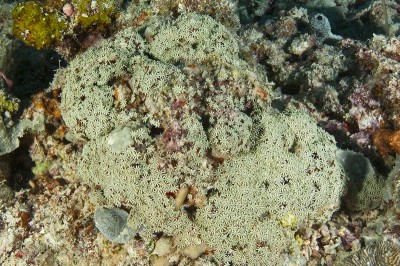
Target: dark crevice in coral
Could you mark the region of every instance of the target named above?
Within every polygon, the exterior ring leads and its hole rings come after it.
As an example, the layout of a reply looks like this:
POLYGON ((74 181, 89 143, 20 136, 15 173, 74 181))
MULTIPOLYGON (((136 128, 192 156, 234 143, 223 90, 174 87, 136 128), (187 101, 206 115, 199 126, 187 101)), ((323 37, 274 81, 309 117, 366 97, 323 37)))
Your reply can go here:
POLYGON ((251 100, 246 99, 245 102, 245 110, 244 108, 243 113, 250 117, 252 117, 252 115, 254 111, 254 105, 251 101, 251 100))
POLYGON ((202 115, 200 121, 202 125, 205 132, 209 132, 208 131, 211 126, 210 122, 210 118, 209 115, 202 115))
POLYGON ((184 208, 188 216, 189 220, 191 220, 193 222, 195 221, 197 208, 196 206, 189 206, 184 208))
POLYGON ((13 95, 19 98, 29 97, 37 92, 45 90, 53 79, 56 70, 67 65, 67 63, 60 55, 53 51, 47 50, 37 50, 31 47, 26 46, 20 42, 12 51, 11 56, 13 59, 8 69, 6 70, 13 82, 13 95))
POLYGON ((122 0, 121 7, 122 11, 123 10, 127 9, 128 5, 133 1, 131 0, 122 0))
POLYGON ((267 180, 262 183, 263 184, 263 188, 266 190, 268 190, 270 186, 270 184, 267 180))
POLYGON ((47 134, 52 135, 56 132, 58 128, 57 126, 52 124, 46 123, 45 126, 45 130, 47 134))
POLYGON ((282 87, 281 88, 281 92, 284 94, 291 95, 295 95, 299 94, 300 90, 300 86, 296 84, 290 84, 286 85, 282 87))
POLYGON ((220 196, 221 194, 219 190, 215 188, 210 188, 212 189, 208 189, 206 193, 206 195, 208 198, 212 197, 216 195, 216 196, 220 196))
POLYGON ((271 107, 279 111, 279 112, 283 112, 286 109, 287 105, 283 100, 279 99, 275 99, 271 101, 271 107))
POLYGON ((154 237, 155 235, 156 239, 160 239, 162 237, 166 235, 162 232, 154 232, 154 237))
POLYGON ((110 78, 107 82, 107 86, 112 87, 116 82, 117 78, 115 77, 110 78))
POLYGON ((143 52, 144 56, 148 57, 151 61, 152 60, 159 62, 163 62, 161 61, 157 58, 151 54, 147 52, 143 52))
POLYGON ((162 135, 164 133, 164 129, 163 128, 155 127, 151 127, 150 130, 150 135, 152 138, 156 138, 158 136, 162 135))
POLYGON ((34 136, 30 134, 26 134, 25 136, 21 138, 20 142, 20 146, 9 155, 13 159, 10 160, 11 172, 9 183, 10 187, 15 190, 18 191, 22 189, 26 189, 30 187, 28 183, 30 179, 34 178, 34 174, 32 173, 32 169, 35 165, 30 155, 30 147, 34 140, 34 136))

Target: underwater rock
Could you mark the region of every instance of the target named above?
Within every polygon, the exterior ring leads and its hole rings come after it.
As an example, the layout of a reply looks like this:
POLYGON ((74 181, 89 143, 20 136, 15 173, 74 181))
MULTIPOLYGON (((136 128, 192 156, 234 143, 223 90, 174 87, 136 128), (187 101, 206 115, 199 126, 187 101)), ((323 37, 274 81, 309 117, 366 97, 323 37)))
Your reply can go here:
POLYGON ((127 226, 127 221, 128 213, 122 209, 116 208, 101 208, 97 209, 94 215, 94 221, 96 226, 103 235, 109 240, 113 242, 121 243, 125 243, 132 239, 136 233, 133 229, 127 226))

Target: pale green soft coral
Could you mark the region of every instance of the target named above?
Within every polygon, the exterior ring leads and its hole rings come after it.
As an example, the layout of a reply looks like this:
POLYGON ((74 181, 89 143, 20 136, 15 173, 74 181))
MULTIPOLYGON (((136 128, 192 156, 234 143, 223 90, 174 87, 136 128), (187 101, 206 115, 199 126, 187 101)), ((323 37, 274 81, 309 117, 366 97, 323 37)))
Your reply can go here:
MULTIPOLYGON (((176 99, 183 99, 193 97, 194 92, 187 87, 185 80, 185 76, 180 69, 170 64, 160 62, 143 57, 133 59, 134 64, 132 70, 131 68, 132 73, 135 73, 129 81, 129 86, 131 90, 130 102, 141 101, 143 105, 138 107, 139 111, 145 115, 142 119, 144 119, 154 126, 160 127, 163 122, 161 118, 166 109, 170 109, 171 102, 171 98, 176 99)), ((122 102, 125 99, 121 97, 122 102)))
MULTIPOLYGON (((131 144, 117 151, 113 150, 110 138, 114 138, 115 134, 89 142, 84 147, 82 160, 78 168, 78 173, 87 183, 101 186, 108 205, 118 206, 122 205, 130 207, 129 226, 145 237, 151 237, 154 232, 160 232, 175 237, 175 243, 180 249, 199 241, 215 251, 211 257, 220 263, 232 261, 238 264, 264 262, 267 257, 276 264, 302 260, 292 230, 304 222, 312 220, 325 222, 339 205, 339 200, 344 184, 343 172, 335 156, 336 147, 333 139, 316 126, 308 115, 301 113, 296 113, 281 115, 265 112, 261 121, 264 131, 257 142, 259 145, 255 151, 227 160, 216 173, 211 170, 196 147, 184 153, 169 156, 180 162, 179 156, 186 156, 188 165, 178 165, 172 168, 167 165, 170 160, 156 150, 149 132, 133 125, 129 127, 130 134, 126 141, 131 144), (176 209, 174 200, 166 195, 177 192, 185 176, 192 176, 184 181, 206 195, 205 205, 197 209, 190 220, 190 210, 183 208, 176 209), (289 254, 283 258, 273 254, 289 254), (290 226, 281 221, 287 221, 290 217, 290 226), (215 182, 213 175, 218 177, 215 182)), ((193 120, 182 129, 192 131, 188 139, 206 141, 203 128, 193 120)), ((119 130, 125 136, 128 129, 119 130)))
MULTIPOLYGON (((141 232, 142 236, 151 237, 155 231, 161 231, 168 235, 175 235, 188 230, 192 225, 184 208, 176 210, 174 200, 167 197, 167 194, 176 192, 184 177, 177 173, 180 171, 188 177, 186 182, 192 185, 194 181, 190 181, 190 176, 198 172, 197 182, 201 182, 201 175, 207 176, 207 169, 203 167, 203 173, 200 173, 202 159, 193 157, 198 153, 197 149, 186 153, 188 165, 176 165, 173 171, 168 165, 170 158, 166 158, 157 152, 149 131, 137 125, 131 125, 122 129, 129 132, 128 142, 134 140, 134 144, 118 150, 113 149, 113 143, 110 143, 110 137, 114 138, 115 134, 88 142, 83 149, 82 159, 78 166, 78 175, 87 183, 98 185, 103 189, 103 193, 108 205, 120 206, 122 204, 130 208, 129 226, 135 230, 146 228, 141 232)), ((205 140, 204 132, 196 130, 196 121, 192 120, 189 126, 183 128, 189 132, 188 139, 205 140)), ((200 130, 202 125, 197 125, 200 130)))
POLYGON ((232 254, 242 253, 237 264, 264 265, 285 265, 297 255, 297 245, 293 234, 289 234, 291 227, 296 228, 301 224, 307 221, 326 221, 339 206, 345 180, 340 164, 335 157, 336 147, 334 139, 317 126, 307 114, 298 112, 277 115, 272 113, 264 112, 260 123, 264 129, 262 134, 257 141, 257 149, 253 152, 232 158, 226 161, 219 170, 218 179, 213 186, 213 192, 208 198, 207 205, 197 211, 197 217, 200 227, 204 229, 202 236, 209 241, 211 248, 218 250, 212 255, 221 263, 226 262, 224 252, 234 246, 237 250, 230 250, 232 254), (277 257, 273 254, 288 254, 287 257, 277 257), (264 261, 267 256, 269 261, 264 261))
POLYGON ((243 152, 249 151, 251 147, 251 141, 250 137, 252 136, 253 122, 251 118, 245 114, 241 112, 230 112, 225 116, 221 116, 217 123, 210 129, 209 133, 209 137, 212 149, 212 155, 216 157, 223 158, 228 158, 243 152))
POLYGON ((129 70, 132 66, 132 58, 141 54, 143 47, 143 40, 137 33, 127 30, 120 33, 119 37, 116 41, 108 43, 104 42, 95 49, 91 49, 86 52, 84 56, 79 56, 71 62, 69 67, 60 71, 54 81, 54 86, 59 86, 65 88, 62 92, 62 97, 61 110, 64 120, 69 128, 68 136, 71 140, 97 138, 103 134, 109 133, 116 125, 118 115, 113 107, 115 98, 113 87, 116 80, 129 74, 129 70))
POLYGON ((333 138, 318 128, 307 114, 294 112, 283 115, 272 113, 267 95, 271 94, 271 86, 260 67, 241 58, 239 37, 229 32, 219 23, 209 17, 196 14, 185 14, 175 20, 164 18, 140 33, 130 28, 120 31, 113 39, 105 40, 72 60, 69 66, 57 73, 53 85, 62 89, 61 110, 71 141, 82 142, 84 146, 77 168, 77 174, 83 182, 97 188, 95 204, 99 207, 122 207, 129 212, 127 225, 146 239, 152 239, 157 232, 173 238, 174 244, 181 251, 192 246, 206 246, 215 252, 203 258, 218 264, 282 265, 288 262, 301 262, 298 244, 294 239, 293 232, 299 224, 311 220, 325 220, 337 207, 343 184, 341 169, 335 158, 336 147, 333 138), (174 36, 166 46, 169 50, 161 53, 163 35, 169 33, 174 36), (191 35, 188 42, 177 42, 186 34, 191 35), (218 44, 226 42, 230 45, 226 49, 218 44), (279 255, 286 252, 291 254, 282 259, 279 255), (193 31, 188 30, 188 25, 193 26, 193 31), (178 194, 182 202, 177 204, 178 194))
POLYGON ((219 23, 210 17, 195 14, 181 15, 177 20, 172 23, 168 20, 155 23, 146 29, 145 34, 146 38, 149 42, 149 52, 157 58, 164 61, 169 62, 178 63, 183 61, 187 63, 210 63, 224 61, 230 61, 232 64, 232 59, 238 55, 239 48, 235 36, 219 23))
MULTIPOLYGON (((190 22, 198 19, 202 22, 204 27, 214 27, 215 34, 226 36, 233 43, 230 49, 220 48, 217 53, 213 51, 221 40, 217 38, 208 41, 212 48, 205 48, 205 55, 210 53, 225 59, 213 62, 214 67, 208 68, 202 64, 194 65, 190 62, 185 63, 187 54, 183 51, 178 51, 174 58, 182 63, 174 66, 169 58, 160 57, 156 60, 152 59, 160 55, 158 50, 152 48, 154 41, 146 42, 140 34, 130 29, 124 30, 117 34, 115 40, 101 42, 98 46, 88 50, 83 56, 78 56, 69 67, 59 72, 52 85, 64 88, 62 95, 61 111, 64 119, 69 128, 68 136, 71 140, 96 138, 109 132, 116 126, 121 125, 132 119, 139 119, 156 127, 160 127, 163 121, 168 121, 169 117, 178 109, 201 112, 207 112, 211 123, 215 123, 220 114, 220 106, 224 106, 226 110, 246 111, 245 99, 257 102, 261 102, 254 91, 258 88, 264 88, 268 95, 270 88, 265 76, 260 70, 250 66, 238 56, 238 44, 233 36, 221 25, 213 21, 210 17, 193 14, 188 14, 179 19, 180 23, 174 21, 174 34, 178 34, 186 26, 182 21, 190 22), (199 108, 204 102, 207 106, 199 108)), ((201 32, 192 32, 191 39, 201 42, 205 39, 201 32)), ((199 55, 204 52, 201 45, 191 52, 199 55)), ((161 30, 153 38, 166 34, 161 30)))

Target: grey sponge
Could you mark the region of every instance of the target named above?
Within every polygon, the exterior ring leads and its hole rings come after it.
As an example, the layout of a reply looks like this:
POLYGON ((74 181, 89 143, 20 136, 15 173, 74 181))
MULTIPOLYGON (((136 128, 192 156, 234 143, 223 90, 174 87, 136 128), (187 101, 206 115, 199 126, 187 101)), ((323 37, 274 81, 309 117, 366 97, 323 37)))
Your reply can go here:
POLYGON ((385 181, 382 176, 376 174, 369 160, 362 154, 352 151, 338 151, 337 156, 339 161, 342 165, 347 175, 347 192, 344 198, 344 201, 348 209, 354 211, 366 211, 378 207, 383 199, 383 193, 385 186, 385 181))
POLYGON ((95 211, 94 217, 94 221, 96 226, 99 230, 108 240, 119 243, 124 243, 128 241, 134 237, 135 231, 127 225, 128 213, 122 209, 116 208, 100 208, 95 211))
POLYGON ((323 42, 327 39, 341 40, 342 38, 341 36, 333 34, 331 30, 331 26, 329 21, 327 17, 324 15, 320 13, 318 13, 311 19, 310 24, 312 29, 315 33, 317 35, 318 41, 322 43, 323 42))

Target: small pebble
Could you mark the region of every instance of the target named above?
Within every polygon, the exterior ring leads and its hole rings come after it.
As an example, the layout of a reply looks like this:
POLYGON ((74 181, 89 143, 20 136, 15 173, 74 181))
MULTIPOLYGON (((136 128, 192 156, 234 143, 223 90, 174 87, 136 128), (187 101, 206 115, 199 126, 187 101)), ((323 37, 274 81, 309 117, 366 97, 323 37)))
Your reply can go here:
POLYGON ((64 14, 68 17, 72 16, 73 12, 74 12, 74 8, 72 4, 68 3, 66 3, 63 7, 62 9, 64 14))

